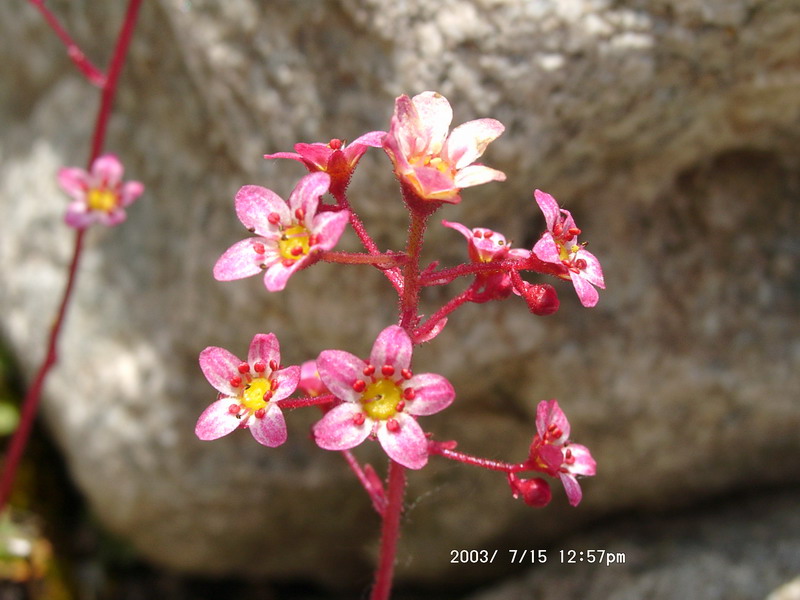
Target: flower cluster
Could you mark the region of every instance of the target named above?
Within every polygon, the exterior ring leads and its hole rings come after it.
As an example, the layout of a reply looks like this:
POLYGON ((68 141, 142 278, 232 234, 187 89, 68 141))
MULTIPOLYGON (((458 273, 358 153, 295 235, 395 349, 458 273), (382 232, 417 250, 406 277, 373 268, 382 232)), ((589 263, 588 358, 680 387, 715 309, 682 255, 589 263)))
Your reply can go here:
POLYGON ((312 428, 312 438, 320 448, 343 453, 381 514, 389 510, 390 499, 371 466, 361 467, 349 451, 368 440, 377 441, 394 466, 415 470, 424 467, 432 455, 505 472, 513 495, 533 506, 543 506, 551 500, 550 486, 542 477, 524 478, 519 474, 532 471, 561 479, 571 505, 577 505, 583 496, 577 477, 595 475, 595 462, 587 448, 569 441, 569 423, 555 399, 538 404, 535 435, 524 463, 504 463, 456 452, 456 442, 437 442, 417 419, 443 411, 455 401, 455 387, 442 375, 412 371, 413 347, 436 337, 454 311, 463 304, 506 300, 515 295, 523 298, 534 315, 550 315, 560 308, 557 293, 552 284, 524 280, 521 274, 531 272, 571 281, 583 306, 595 306, 604 283, 598 259, 586 249, 570 212, 559 207, 553 197, 536 189, 533 196, 545 216, 546 228, 532 248, 516 248, 501 232, 445 220, 441 224, 463 235, 468 261, 455 267, 421 266, 420 253, 428 219, 438 208, 461 201, 461 189, 506 178, 502 172, 475 162, 505 129, 495 119, 476 119, 449 130, 453 114, 448 100, 433 91, 397 98, 388 132, 372 131, 347 144, 338 138, 326 143, 296 144, 295 151, 266 154, 267 159, 283 158, 298 161, 308 169, 286 201, 270 189, 256 185, 244 185, 234 197, 236 215, 251 235, 227 248, 212 269, 217 280, 230 281, 262 273, 267 291, 283 291, 292 275, 320 261, 377 267, 398 291, 399 320, 378 333, 367 360, 340 349, 327 349, 301 366, 282 366, 278 342, 274 334, 257 334, 252 340, 246 361, 219 347, 207 347, 200 355, 201 370, 219 395, 197 421, 196 434, 202 440, 214 440, 241 428, 249 429, 257 442, 274 448, 288 439, 284 411, 309 406, 322 408, 322 415, 312 428), (382 148, 389 157, 411 220, 406 251, 380 251, 349 204, 346 189, 362 156, 370 148, 382 148), (469 285, 425 319, 418 309, 421 289, 448 284, 466 277, 469 285), (349 223, 364 245, 364 253, 333 251, 349 223))

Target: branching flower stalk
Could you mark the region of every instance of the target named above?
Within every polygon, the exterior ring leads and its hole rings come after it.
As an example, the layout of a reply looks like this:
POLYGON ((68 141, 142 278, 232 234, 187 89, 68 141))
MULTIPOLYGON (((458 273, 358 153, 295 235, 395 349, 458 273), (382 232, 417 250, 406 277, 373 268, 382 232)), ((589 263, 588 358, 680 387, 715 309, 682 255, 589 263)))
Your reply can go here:
POLYGON ((275 447, 287 440, 283 410, 316 406, 324 411, 311 433, 319 448, 340 452, 367 494, 382 523, 379 558, 370 599, 388 600, 392 589, 408 471, 423 469, 432 455, 504 474, 513 496, 536 508, 548 504, 553 496, 548 482, 541 476, 529 477, 528 472, 559 478, 573 507, 583 497, 577 477, 595 475, 596 464, 587 448, 571 442, 569 422, 555 399, 537 403, 536 429, 525 461, 509 462, 460 452, 455 441, 439 441, 421 427, 418 419, 447 409, 455 399, 455 389, 443 375, 417 372, 411 367, 415 346, 435 339, 460 306, 521 297, 534 315, 550 315, 560 308, 556 289, 548 283, 527 281, 521 274, 529 272, 571 281, 583 306, 595 306, 604 283, 599 263, 576 238, 581 233, 568 211, 559 208, 553 197, 537 190, 533 196, 545 216, 547 229, 531 249, 513 248, 501 233, 447 221, 440 222, 465 237, 469 262, 440 269, 437 262, 422 266, 421 251, 434 213, 461 200, 461 189, 506 178, 501 172, 475 162, 504 129, 495 119, 477 119, 450 130, 452 112, 449 102, 437 92, 425 92, 414 97, 398 97, 388 132, 368 132, 349 145, 336 137, 327 143, 297 144, 294 151, 264 155, 266 159, 286 158, 300 162, 309 170, 286 201, 265 187, 243 186, 234 200, 239 219, 251 235, 225 251, 214 266, 215 278, 224 282, 262 273, 267 291, 281 291, 295 275, 321 261, 376 267, 386 276, 397 294, 398 319, 378 334, 366 359, 339 349, 325 350, 299 367, 282 365, 275 334, 255 334, 246 361, 221 348, 209 347, 200 354, 201 370, 218 393, 215 401, 202 413, 195 428, 198 438, 211 441, 245 427, 264 446, 275 447), (390 158, 410 220, 404 251, 381 251, 347 198, 347 186, 362 155, 371 147, 382 148, 390 158), (422 288, 452 284, 467 277, 469 285, 424 319, 419 309, 422 288), (388 457, 385 485, 370 464, 361 465, 352 450, 367 440, 378 442, 388 457), (354 229, 366 253, 333 251, 347 224, 354 229))
POLYGON ((45 357, 27 391, 23 400, 19 424, 10 441, 0 479, 0 512, 6 508, 14 483, 18 467, 25 450, 39 406, 43 388, 49 374, 58 361, 58 343, 75 286, 87 226, 94 221, 114 225, 125 219, 124 207, 142 193, 143 187, 137 182, 121 182, 123 167, 113 155, 101 156, 105 143, 107 127, 118 85, 119 77, 125 62, 142 0, 130 0, 106 74, 94 66, 42 0, 29 0, 42 14, 48 24, 65 46, 70 58, 89 83, 101 88, 101 97, 94 128, 86 171, 74 168, 61 170, 59 182, 74 200, 66 216, 67 224, 76 229, 72 254, 67 273, 67 280, 59 307, 49 333, 45 357))

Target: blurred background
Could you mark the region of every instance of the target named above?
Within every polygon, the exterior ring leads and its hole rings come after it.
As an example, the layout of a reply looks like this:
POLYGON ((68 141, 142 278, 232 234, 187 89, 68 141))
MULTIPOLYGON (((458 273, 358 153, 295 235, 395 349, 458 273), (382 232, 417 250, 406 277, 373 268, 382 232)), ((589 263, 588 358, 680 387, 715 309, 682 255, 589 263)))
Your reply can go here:
MULTIPOLYGON (((267 294, 259 278, 221 284, 210 275, 217 256, 245 234, 233 211, 233 196, 243 184, 264 185, 285 198, 305 171, 297 162, 263 160, 262 154, 291 150, 295 143, 354 138, 388 126, 395 96, 436 89, 450 99, 457 123, 492 116, 507 126, 482 161, 507 173, 508 181, 467 189, 462 203, 439 211, 440 218, 501 231, 519 247, 531 247, 545 227, 531 193, 543 188, 569 209, 604 268, 607 286, 596 309, 582 309, 569 284, 556 282, 562 309, 550 318, 533 317, 519 298, 459 309, 440 336, 415 352, 415 369, 447 375, 458 391, 455 405, 423 423, 439 439, 456 439, 465 452, 514 462, 525 459, 538 401, 556 397, 571 421, 573 441, 587 445, 598 460, 598 475, 584 483, 584 502, 572 509, 558 488, 549 507, 537 511, 512 498, 503 476, 436 459, 411 477, 397 572, 398 598, 493 600, 520 598, 798 598, 800 469, 799 216, 800 173, 800 5, 794 0, 441 0, 156 1, 144 3, 112 116, 106 149, 121 156, 128 176, 147 187, 122 227, 90 231, 57 367, 48 381, 40 426, 21 473, 11 521, 1 523, 7 598, 366 598, 377 548, 379 520, 339 456, 318 450, 308 436, 314 411, 291 412, 289 444, 269 452, 242 434, 203 444, 192 433, 196 418, 215 396, 196 365, 199 351, 212 344, 242 355, 255 332, 276 332, 286 363, 300 363, 331 347, 366 355, 377 333, 395 319, 396 297, 377 270, 320 265, 296 275, 282 294, 267 294), (624 557, 624 565, 561 564, 561 551, 603 549, 624 557), (486 565, 453 565, 450 550, 498 549, 498 560, 486 565), (546 549, 546 564, 514 564, 509 550, 546 549)), ((55 184, 58 167, 85 163, 100 94, 83 80, 38 12, 25 1, 0 4, 0 208, 0 342, 3 348, 0 423, 6 436, 14 427, 15 406, 43 355, 48 328, 62 291, 73 235, 62 222, 67 199, 55 184)), ((371 149, 357 168, 349 199, 382 249, 402 248, 407 218, 386 155, 371 149)), ((126 4, 60 0, 47 3, 94 63, 106 65, 126 4)), ((424 259, 451 266, 467 259, 462 237, 433 221, 426 239, 424 259)), ((457 282, 422 298, 428 314, 462 289, 457 282)), ((357 455, 383 473, 381 450, 371 443, 357 455)), ((357 250, 357 239, 348 232, 339 248, 357 250)))

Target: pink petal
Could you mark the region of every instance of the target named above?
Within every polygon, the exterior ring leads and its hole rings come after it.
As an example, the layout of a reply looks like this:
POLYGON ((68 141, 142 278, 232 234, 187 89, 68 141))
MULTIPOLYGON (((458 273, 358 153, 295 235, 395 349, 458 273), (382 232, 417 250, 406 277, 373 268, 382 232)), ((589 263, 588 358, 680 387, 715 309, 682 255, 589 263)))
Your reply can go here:
POLYGON ((551 233, 549 231, 542 234, 541 238, 536 243, 533 248, 533 252, 535 256, 544 262, 557 264, 561 264, 561 261, 559 249, 551 233))
POLYGON ((604 279, 601 266, 599 260, 591 253, 584 249, 580 249, 576 254, 575 259, 582 259, 586 262, 586 266, 582 270, 582 274, 585 279, 594 285, 603 289, 605 289, 604 279))
POLYGON ((261 235, 271 234, 277 235, 281 227, 268 221, 270 214, 277 213, 281 224, 287 225, 292 221, 289 208, 283 199, 271 190, 260 186, 252 185, 247 185, 240 188, 235 197, 235 209, 238 217, 245 227, 261 235))
POLYGON ((238 397, 238 390, 230 385, 231 378, 238 375, 238 366, 242 361, 237 357, 227 350, 219 347, 207 347, 200 353, 199 362, 202 371, 209 383, 220 392, 228 396, 238 397))
POLYGON ((416 180, 410 182, 416 187, 419 194, 423 199, 445 201, 454 204, 459 203, 461 199, 459 195, 460 189, 455 185, 452 177, 448 174, 441 172, 437 168, 421 166, 413 168, 413 176, 416 180))
POLYGON ((271 373, 269 366, 270 362, 274 361, 278 366, 280 363, 280 351, 278 339, 272 332, 268 334, 256 334, 253 338, 249 347, 247 362, 252 366, 255 363, 261 361, 266 365, 268 370, 265 372, 265 376, 269 377, 271 373))
POLYGON ((223 398, 213 403, 200 415, 195 428, 195 432, 198 438, 205 441, 214 440, 226 435, 238 428, 241 423, 240 419, 229 412, 229 406, 233 403, 230 398, 223 398))
POLYGON ((129 205, 141 195, 144 191, 144 186, 141 182, 135 181, 130 181, 123 184, 120 193, 120 202, 121 206, 125 207, 129 205))
POLYGON ((576 273, 570 269, 569 274, 576 292, 581 303, 585 307, 593 307, 599 302, 599 294, 595 288, 582 276, 582 273, 576 273))
POLYGON ((313 165, 315 171, 323 171, 327 170, 329 160, 334 151, 328 145, 320 143, 299 143, 295 145, 295 149, 306 163, 313 165))
POLYGON ((303 177, 298 183, 290 195, 288 203, 293 217, 298 209, 302 210, 304 216, 303 223, 308 227, 317 212, 321 196, 325 194, 328 190, 330 185, 330 177, 327 173, 319 172, 314 172, 303 177))
POLYGON ((373 346, 370 356, 370 363, 378 369, 385 365, 392 365, 398 372, 410 367, 413 345, 409 336, 401 327, 394 325, 386 328, 380 333, 373 346))
POLYGON ((541 401, 537 407, 536 424, 537 432, 543 439, 549 426, 554 424, 563 434, 556 440, 547 439, 548 443, 558 444, 562 444, 569 438, 570 430, 570 425, 564 413, 558 404, 557 400, 554 399, 546 401, 541 401))
POLYGON ((289 279, 295 272, 301 268, 306 259, 300 259, 287 266, 283 262, 279 260, 271 265, 264 273, 264 283, 267 290, 273 292, 282 291, 285 287, 289 279))
POLYGON ((429 415, 439 412, 451 404, 455 397, 455 390, 448 380, 440 375, 427 373, 414 376, 402 385, 403 388, 411 388, 416 392, 413 400, 406 401, 406 411, 413 415, 429 415))
POLYGON ((534 462, 537 466, 536 469, 545 472, 551 476, 555 476, 560 472, 564 457, 560 446, 558 447, 547 443, 537 448, 534 458, 534 462), (543 464, 544 467, 538 466, 543 464))
POLYGON ((437 92, 427 91, 413 97, 412 102, 415 108, 427 142, 427 150, 429 154, 438 155, 442 149, 448 134, 453 115, 451 106, 446 98, 437 92))
POLYGON ((270 154, 266 154, 262 157, 268 159, 277 159, 279 158, 296 160, 301 162, 305 162, 303 158, 300 154, 296 153, 286 152, 280 152, 276 153, 270 154))
POLYGON ((494 119, 485 118, 467 122, 454 128, 447 139, 443 153, 449 163, 457 169, 461 169, 471 164, 484 153, 488 145, 503 133, 505 128, 500 122, 494 119))
POLYGON ((301 371, 299 366, 294 365, 274 372, 271 377, 273 384, 274 395, 271 401, 278 401, 288 397, 297 389, 300 379, 301 371))
POLYGON ((395 431, 390 431, 384 422, 379 423, 377 430, 377 438, 384 450, 391 459, 410 469, 421 469, 428 461, 427 439, 422 429, 413 417, 404 413, 397 413, 394 418, 400 428, 395 431))
POLYGON ((472 230, 461 224, 456 222, 450 222, 442 219, 442 224, 447 227, 451 228, 459 232, 466 238, 469 243, 473 242, 474 236, 472 230))
POLYGON ((408 166, 408 157, 424 153, 428 146, 429 140, 414 103, 407 95, 402 95, 395 100, 395 109, 392 117, 390 130, 383 143, 385 150, 393 157, 396 165, 408 166))
POLYGON ((316 442, 321 448, 329 450, 345 450, 355 447, 364 441, 370 434, 373 422, 370 418, 366 418, 361 425, 356 425, 354 420, 358 414, 363 414, 360 404, 344 403, 333 408, 325 414, 321 420, 315 424, 312 430, 316 442))
POLYGON ((121 182, 124 170, 122 164, 116 156, 112 154, 106 154, 95 159, 91 166, 91 175, 94 180, 95 184, 101 184, 104 186, 112 187, 121 182))
POLYGON ((349 221, 350 212, 346 210, 334 211, 327 211, 317 214, 313 220, 311 230, 318 235, 319 240, 314 246, 315 249, 329 250, 337 244, 349 221))
POLYGON ((311 360, 304 362, 301 366, 301 372, 298 386, 304 394, 311 396, 318 396, 329 392, 327 388, 322 381, 317 368, 316 361, 311 360))
POLYGON ((99 211, 95 211, 97 215, 97 221, 106 226, 115 226, 125 221, 127 217, 127 213, 121 208, 118 207, 109 212, 99 211))
POLYGON ((596 474, 596 462, 587 447, 580 444, 571 443, 567 446, 563 448, 564 452, 568 449, 571 453, 575 460, 574 464, 568 466, 569 472, 574 475, 593 476, 596 474))
MULTIPOLYGON (((242 240, 234 244, 224 252, 222 256, 218 259, 213 269, 214 278, 219 281, 231 281, 251 276, 261 272, 261 261, 269 262, 268 255, 259 255, 254 249, 254 244, 259 243, 265 246, 265 249, 270 250, 270 242, 264 238, 254 237, 242 240)), ((271 255, 275 254, 274 247, 271 255)))
POLYGON ((254 438, 261 444, 268 447, 276 447, 282 445, 287 439, 287 430, 285 420, 281 409, 271 401, 267 406, 265 415, 261 418, 252 416, 248 422, 249 428, 254 438))
POLYGON ((352 146, 361 145, 378 148, 382 147, 383 142, 387 134, 385 131, 373 131, 364 134, 352 141, 348 147, 352 146))
POLYGON ((86 206, 83 202, 76 201, 69 205, 65 214, 65 220, 66 224, 74 228, 81 229, 86 227, 97 220, 97 213, 88 211, 86 206))
POLYGON ((57 176, 57 180, 61 188, 69 195, 76 200, 85 202, 86 193, 89 187, 88 176, 85 170, 73 167, 59 169, 57 176))
POLYGON ((337 397, 347 402, 357 403, 362 395, 353 389, 353 383, 358 379, 364 379, 363 370, 367 365, 363 360, 347 352, 339 350, 326 350, 321 352, 316 362, 317 369, 321 380, 331 393, 337 397))
POLYGON ((560 218, 560 210, 558 204, 552 195, 546 193, 536 189, 534 192, 534 197, 539 207, 542 211, 545 217, 548 231, 552 231, 554 225, 560 218))
POLYGON ((569 502, 573 506, 577 506, 580 502, 582 498, 582 491, 580 485, 575 477, 566 473, 561 473, 560 478, 565 489, 569 502))
POLYGON ((458 188, 470 187, 483 184, 492 181, 506 181, 506 175, 501 171, 477 164, 464 167, 457 172, 454 179, 454 185, 458 188))

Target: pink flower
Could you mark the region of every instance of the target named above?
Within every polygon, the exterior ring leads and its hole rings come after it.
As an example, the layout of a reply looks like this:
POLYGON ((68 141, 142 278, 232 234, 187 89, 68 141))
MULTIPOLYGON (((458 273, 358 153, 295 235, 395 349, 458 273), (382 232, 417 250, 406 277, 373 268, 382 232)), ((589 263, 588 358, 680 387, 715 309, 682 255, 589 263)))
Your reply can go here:
POLYGON ((503 125, 496 120, 487 118, 470 121, 459 126, 448 133, 452 118, 452 109, 446 98, 435 92, 428 91, 411 98, 405 95, 397 98, 389 132, 382 145, 394 164, 395 173, 402 183, 408 186, 422 201, 460 202, 460 189, 494 181, 505 181, 505 173, 479 164, 472 163, 484 153, 487 146, 504 131, 503 125))
POLYGON ((437 374, 412 374, 410 367, 412 355, 412 342, 407 333, 398 326, 390 326, 380 333, 373 346, 368 363, 347 352, 336 350, 324 350, 316 361, 321 380, 330 391, 343 402, 329 411, 313 428, 314 437, 320 447, 330 450, 345 450, 355 447, 369 437, 378 440, 391 459, 410 469, 421 469, 427 462, 428 456, 426 436, 414 417, 437 413, 451 404, 455 396, 454 389, 447 379, 437 374))
POLYGON ((209 347, 201 352, 199 362, 202 370, 209 383, 219 392, 217 400, 202 413, 196 424, 195 433, 202 440, 214 440, 226 435, 239 427, 248 428, 257 442, 269 447, 275 447, 284 443, 288 437, 284 417, 277 402, 291 395, 297 387, 300 377, 300 366, 280 367, 280 352, 278 340, 274 334, 256 334, 250 344, 247 361, 242 361, 227 350, 217 347, 209 347))
POLYGON ((318 212, 321 195, 328 191, 330 178, 326 173, 316 172, 303 177, 290 195, 288 204, 271 190, 253 185, 241 187, 235 198, 235 209, 240 220, 247 229, 258 235, 237 242, 224 252, 214 266, 214 275, 217 280, 224 281, 236 280, 256 274, 264 270, 264 284, 269 291, 279 291, 284 288, 290 276, 310 263, 315 253, 334 247, 348 222, 349 214, 347 210, 318 212))
POLYGON ((576 476, 593 476, 596 472, 596 463, 589 450, 585 446, 569 442, 570 426, 568 420, 555 399, 538 403, 536 422, 537 433, 530 447, 529 458, 526 465, 535 470, 559 477, 563 484, 569 501, 572 506, 577 506, 581 500, 582 492, 576 476))
POLYGON ((328 144, 318 143, 299 143, 294 146, 296 153, 282 152, 263 156, 267 159, 285 158, 302 162, 310 172, 322 171, 328 173, 331 177, 331 192, 345 189, 359 160, 369 147, 381 147, 387 132, 379 131, 374 131, 362 135, 347 146, 342 140, 332 139, 328 144))
POLYGON ((65 192, 73 198, 67 209, 65 220, 68 225, 75 228, 82 229, 95 222, 110 226, 117 225, 126 219, 125 208, 143 193, 144 185, 137 181, 122 182, 122 178, 124 170, 123 165, 115 155, 107 154, 98 157, 93 161, 89 172, 77 167, 61 168, 57 174, 58 183, 65 192))
MULTIPOLYGON (((460 223, 443 220, 442 224, 459 232, 466 238, 468 245, 468 252, 471 262, 475 264, 496 262, 506 259, 526 259, 531 252, 523 249, 513 249, 502 234, 489 229, 480 228, 469 229, 460 223)), ((471 301, 478 302, 484 302, 495 299, 502 299, 508 297, 513 289, 510 274, 506 270, 492 273, 480 273, 476 275, 476 291, 471 301)))
POLYGON ((585 244, 578 244, 577 237, 580 233, 569 211, 560 208, 553 197, 537 189, 534 194, 537 203, 546 217, 547 230, 532 248, 535 256, 544 262, 563 265, 565 272, 562 278, 571 280, 583 306, 592 307, 598 303, 599 295, 594 286, 604 289, 605 285, 602 270, 598 259, 585 249, 585 244))

